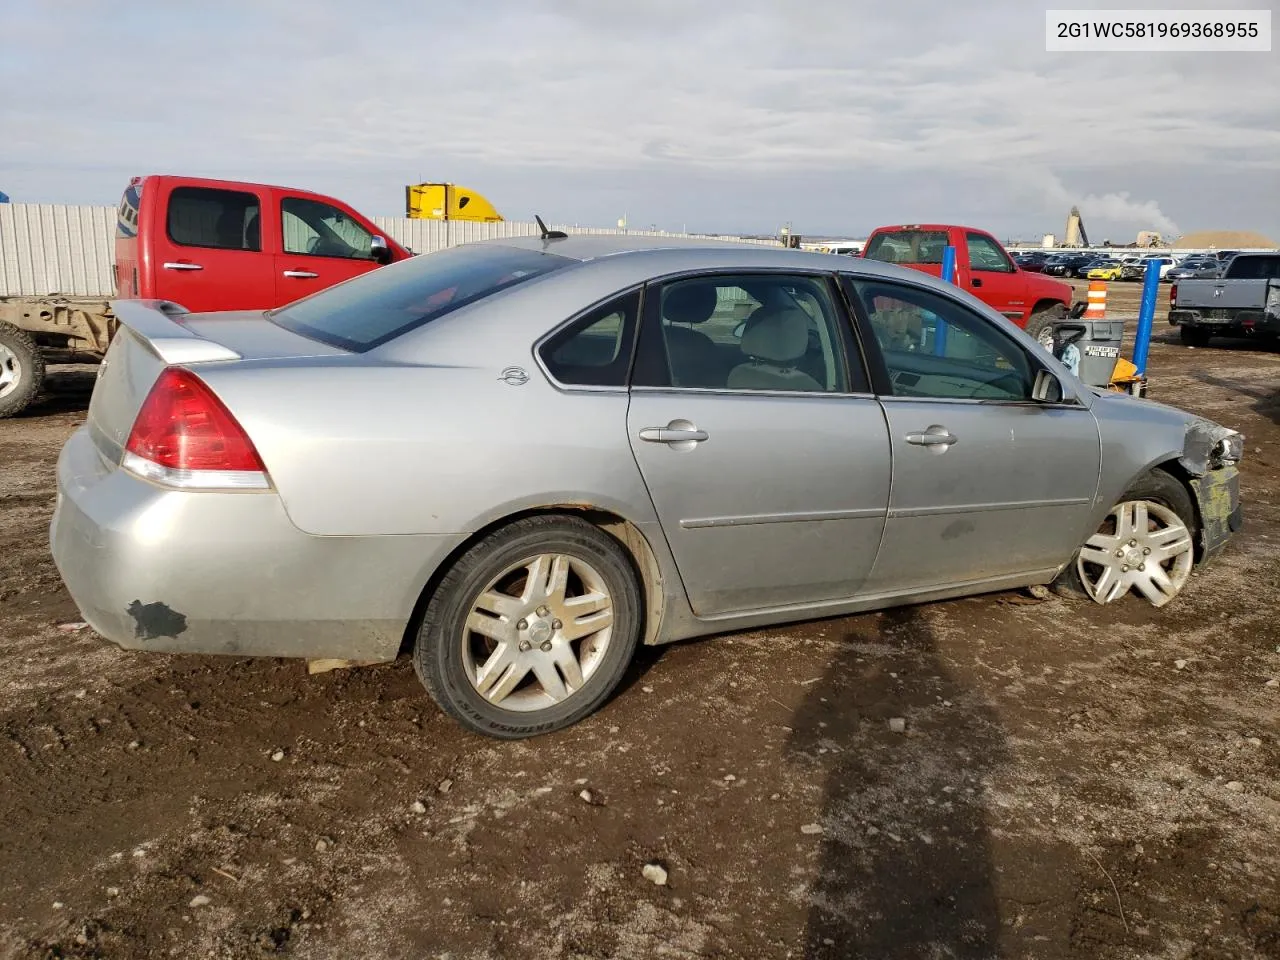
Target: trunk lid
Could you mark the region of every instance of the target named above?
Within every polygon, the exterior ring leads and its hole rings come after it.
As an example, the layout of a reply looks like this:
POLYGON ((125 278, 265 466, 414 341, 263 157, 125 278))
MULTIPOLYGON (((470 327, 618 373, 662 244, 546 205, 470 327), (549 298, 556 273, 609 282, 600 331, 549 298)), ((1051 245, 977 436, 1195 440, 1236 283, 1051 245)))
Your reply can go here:
POLYGON ((291 357, 346 355, 346 351, 291 332, 269 321, 261 311, 193 315, 177 304, 165 301, 120 300, 111 303, 120 326, 99 368, 86 423, 96 446, 107 460, 118 465, 136 416, 157 378, 167 366, 180 365, 198 373, 201 365, 291 357))

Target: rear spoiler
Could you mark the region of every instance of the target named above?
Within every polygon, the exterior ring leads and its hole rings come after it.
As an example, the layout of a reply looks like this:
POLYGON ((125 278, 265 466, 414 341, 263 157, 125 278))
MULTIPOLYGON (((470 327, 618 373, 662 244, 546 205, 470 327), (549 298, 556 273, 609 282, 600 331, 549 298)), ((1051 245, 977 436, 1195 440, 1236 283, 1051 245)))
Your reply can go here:
POLYGON ((222 345, 197 335, 181 323, 181 319, 191 312, 181 305, 167 300, 143 300, 129 299, 111 301, 111 309, 119 322, 130 329, 148 348, 167 364, 183 364, 241 359, 241 355, 222 345))

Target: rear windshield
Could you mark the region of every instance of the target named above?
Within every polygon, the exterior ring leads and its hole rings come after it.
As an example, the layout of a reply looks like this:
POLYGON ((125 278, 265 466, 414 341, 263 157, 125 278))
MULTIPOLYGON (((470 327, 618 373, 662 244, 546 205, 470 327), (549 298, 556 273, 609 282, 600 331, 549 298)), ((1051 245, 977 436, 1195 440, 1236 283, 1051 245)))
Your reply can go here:
POLYGON ((944 249, 948 243, 948 234, 944 231, 902 230, 879 232, 872 237, 865 250, 864 258, 892 263, 915 264, 941 264, 944 249))
POLYGON ((1280 256, 1243 256, 1237 255, 1230 262, 1225 275, 1225 279, 1280 279, 1280 256))
POLYGON ((502 290, 569 265, 575 261, 557 255, 488 244, 459 247, 411 259, 375 270, 266 314, 270 320, 298 334, 356 352, 372 349, 441 316, 502 290))

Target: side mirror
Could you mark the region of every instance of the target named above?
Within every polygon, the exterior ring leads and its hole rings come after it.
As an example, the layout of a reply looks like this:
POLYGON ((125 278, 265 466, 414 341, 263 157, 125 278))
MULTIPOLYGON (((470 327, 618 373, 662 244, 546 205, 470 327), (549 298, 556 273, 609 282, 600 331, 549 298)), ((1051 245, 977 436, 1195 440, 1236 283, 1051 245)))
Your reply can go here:
POLYGON ((372 259, 380 264, 385 265, 392 261, 393 255, 391 250, 385 238, 379 235, 373 235, 370 241, 370 251, 372 259))
POLYGON ((1063 402, 1064 394, 1061 381, 1047 370, 1042 369, 1037 372, 1032 389, 1032 399, 1037 402, 1053 404, 1063 402))

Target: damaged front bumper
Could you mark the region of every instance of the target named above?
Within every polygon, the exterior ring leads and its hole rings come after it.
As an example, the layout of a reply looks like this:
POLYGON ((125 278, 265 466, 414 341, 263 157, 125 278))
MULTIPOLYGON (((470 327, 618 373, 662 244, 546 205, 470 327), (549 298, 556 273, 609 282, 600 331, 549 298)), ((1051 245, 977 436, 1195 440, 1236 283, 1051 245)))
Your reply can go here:
POLYGON ((1197 420, 1188 425, 1181 464, 1191 476, 1190 485, 1195 496, 1200 522, 1199 558, 1201 562, 1216 554, 1243 525, 1243 512, 1241 502, 1238 464, 1243 454, 1243 436, 1238 432, 1206 420, 1197 420))

